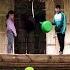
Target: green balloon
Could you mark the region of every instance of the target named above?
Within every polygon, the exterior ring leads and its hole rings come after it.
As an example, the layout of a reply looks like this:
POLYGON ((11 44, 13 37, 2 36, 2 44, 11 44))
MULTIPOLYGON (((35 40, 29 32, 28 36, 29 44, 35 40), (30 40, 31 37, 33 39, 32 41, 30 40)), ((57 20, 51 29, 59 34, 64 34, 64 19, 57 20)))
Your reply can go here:
POLYGON ((45 22, 41 22, 41 28, 43 32, 47 33, 51 31, 52 29, 52 23, 49 21, 43 21, 45 22))
POLYGON ((32 67, 26 67, 25 70, 34 70, 34 68, 32 67))

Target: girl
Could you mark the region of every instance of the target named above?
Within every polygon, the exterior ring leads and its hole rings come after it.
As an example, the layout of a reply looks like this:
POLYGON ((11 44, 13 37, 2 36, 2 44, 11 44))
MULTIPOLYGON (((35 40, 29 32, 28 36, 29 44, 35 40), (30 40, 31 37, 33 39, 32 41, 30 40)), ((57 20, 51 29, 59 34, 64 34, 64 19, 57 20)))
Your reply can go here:
POLYGON ((14 24, 14 11, 10 10, 7 15, 6 18, 7 31, 8 44, 7 49, 8 54, 9 53, 13 53, 13 49, 14 37, 18 36, 17 35, 16 30, 14 24))

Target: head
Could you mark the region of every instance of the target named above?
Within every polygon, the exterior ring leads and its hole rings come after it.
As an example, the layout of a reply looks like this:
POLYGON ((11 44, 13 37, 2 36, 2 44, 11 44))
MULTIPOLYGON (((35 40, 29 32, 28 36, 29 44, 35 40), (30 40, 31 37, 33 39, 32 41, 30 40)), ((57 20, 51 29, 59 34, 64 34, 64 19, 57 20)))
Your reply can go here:
POLYGON ((12 10, 10 10, 7 15, 6 18, 9 19, 9 18, 13 20, 14 20, 14 11, 12 10))
POLYGON ((56 14, 57 13, 61 12, 61 6, 60 5, 56 5, 55 10, 56 14))

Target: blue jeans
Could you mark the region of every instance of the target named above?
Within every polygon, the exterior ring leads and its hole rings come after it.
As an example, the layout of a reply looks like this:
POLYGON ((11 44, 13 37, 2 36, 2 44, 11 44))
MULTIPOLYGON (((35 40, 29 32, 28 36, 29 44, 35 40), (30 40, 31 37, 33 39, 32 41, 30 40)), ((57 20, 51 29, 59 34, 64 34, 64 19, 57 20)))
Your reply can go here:
POLYGON ((14 35, 12 31, 10 30, 8 30, 7 33, 8 42, 7 51, 9 53, 13 53, 13 47, 14 39, 14 35))

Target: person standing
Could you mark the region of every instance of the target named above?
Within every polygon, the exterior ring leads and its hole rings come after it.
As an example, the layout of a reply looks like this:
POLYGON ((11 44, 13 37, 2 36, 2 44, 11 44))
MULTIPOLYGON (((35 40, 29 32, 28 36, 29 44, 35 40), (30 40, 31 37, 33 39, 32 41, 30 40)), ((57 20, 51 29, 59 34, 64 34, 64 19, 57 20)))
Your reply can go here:
POLYGON ((7 30, 7 36, 8 40, 7 51, 9 53, 13 53, 13 49, 14 39, 17 35, 15 26, 14 25, 14 11, 12 10, 10 10, 6 16, 6 20, 7 30))
POLYGON ((53 25, 55 25, 55 31, 57 35, 58 41, 59 41, 60 49, 59 54, 62 55, 63 54, 64 46, 64 42, 66 29, 66 24, 67 22, 65 14, 61 11, 61 6, 60 5, 56 5, 55 10, 56 13, 55 14, 53 20, 53 25))

